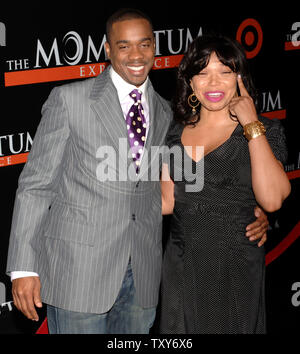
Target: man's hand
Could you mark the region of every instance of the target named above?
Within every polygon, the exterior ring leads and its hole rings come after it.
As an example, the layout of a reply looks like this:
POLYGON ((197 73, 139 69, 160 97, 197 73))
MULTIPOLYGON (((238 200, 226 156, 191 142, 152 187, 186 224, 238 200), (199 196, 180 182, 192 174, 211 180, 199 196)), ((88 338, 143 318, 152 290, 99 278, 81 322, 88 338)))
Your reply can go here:
POLYGON ((246 227, 246 235, 249 239, 250 241, 254 241, 260 239, 259 244, 258 242, 258 247, 260 247, 266 242, 267 238, 267 231, 269 223, 266 215, 261 208, 257 207, 254 209, 254 213, 257 218, 256 221, 250 224, 246 227))
POLYGON ((40 281, 39 277, 35 276, 28 276, 30 277, 17 278, 12 281, 12 291, 14 303, 17 308, 29 319, 36 321, 40 320, 36 311, 35 307, 42 308, 42 303, 40 295, 40 281))

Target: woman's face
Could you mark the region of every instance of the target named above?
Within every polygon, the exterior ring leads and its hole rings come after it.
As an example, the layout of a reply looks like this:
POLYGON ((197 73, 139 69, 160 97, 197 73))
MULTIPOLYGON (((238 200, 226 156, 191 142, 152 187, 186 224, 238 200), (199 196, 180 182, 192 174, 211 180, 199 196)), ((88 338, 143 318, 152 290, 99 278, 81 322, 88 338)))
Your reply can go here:
POLYGON ((191 87, 201 104, 201 109, 205 109, 211 111, 219 111, 224 110, 228 111, 228 105, 233 97, 236 95, 237 81, 237 74, 228 67, 221 63, 216 54, 212 52, 208 64, 199 74, 194 76, 191 80, 191 87))

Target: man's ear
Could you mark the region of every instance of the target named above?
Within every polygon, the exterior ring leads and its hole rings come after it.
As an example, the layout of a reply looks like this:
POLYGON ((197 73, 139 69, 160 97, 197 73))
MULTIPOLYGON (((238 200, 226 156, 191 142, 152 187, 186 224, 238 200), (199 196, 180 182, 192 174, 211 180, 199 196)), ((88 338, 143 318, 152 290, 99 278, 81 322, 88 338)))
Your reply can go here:
POLYGON ((106 41, 104 45, 107 58, 110 59, 110 46, 108 42, 106 41))

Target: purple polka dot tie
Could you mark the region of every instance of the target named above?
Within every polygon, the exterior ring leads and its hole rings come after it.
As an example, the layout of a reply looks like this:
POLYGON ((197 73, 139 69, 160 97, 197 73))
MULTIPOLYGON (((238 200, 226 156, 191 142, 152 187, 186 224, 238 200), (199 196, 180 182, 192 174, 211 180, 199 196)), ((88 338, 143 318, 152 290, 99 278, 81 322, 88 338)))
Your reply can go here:
POLYGON ((127 128, 129 141, 130 146, 133 160, 136 165, 136 171, 138 174, 139 170, 140 160, 141 156, 145 142, 146 136, 146 123, 144 115, 143 107, 141 103, 141 96, 142 94, 140 90, 134 89, 129 95, 134 101, 134 102, 129 111, 126 117, 127 128))

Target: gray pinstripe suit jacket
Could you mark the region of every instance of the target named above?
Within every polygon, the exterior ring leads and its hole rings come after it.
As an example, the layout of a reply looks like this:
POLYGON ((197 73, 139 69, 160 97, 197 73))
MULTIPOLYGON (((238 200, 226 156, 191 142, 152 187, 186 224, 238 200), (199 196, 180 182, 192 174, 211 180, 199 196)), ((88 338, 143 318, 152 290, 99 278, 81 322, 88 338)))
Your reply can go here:
MULTIPOLYGON (((116 91, 107 69, 98 77, 61 86, 53 89, 42 110, 42 119, 39 126, 26 164, 20 176, 15 202, 9 248, 7 272, 18 270, 36 272, 40 275, 42 300, 46 303, 72 311, 102 313, 109 310, 117 297, 130 256, 132 265, 135 284, 140 305, 151 308, 157 304, 161 271, 161 223, 162 225, 160 187, 158 181, 146 181, 142 173, 139 181, 98 181, 96 172, 99 162, 97 151, 100 146, 108 145, 115 149, 118 162, 119 138, 127 139, 127 129, 116 91)), ((172 114, 168 103, 157 94, 149 82, 148 93, 150 116, 150 127, 146 143, 146 149, 163 144, 172 114)), ((141 169, 150 167, 144 154, 141 169)), ((115 171, 118 178, 120 171, 117 165, 115 171)), ((108 165, 114 161, 107 158, 108 165)))

